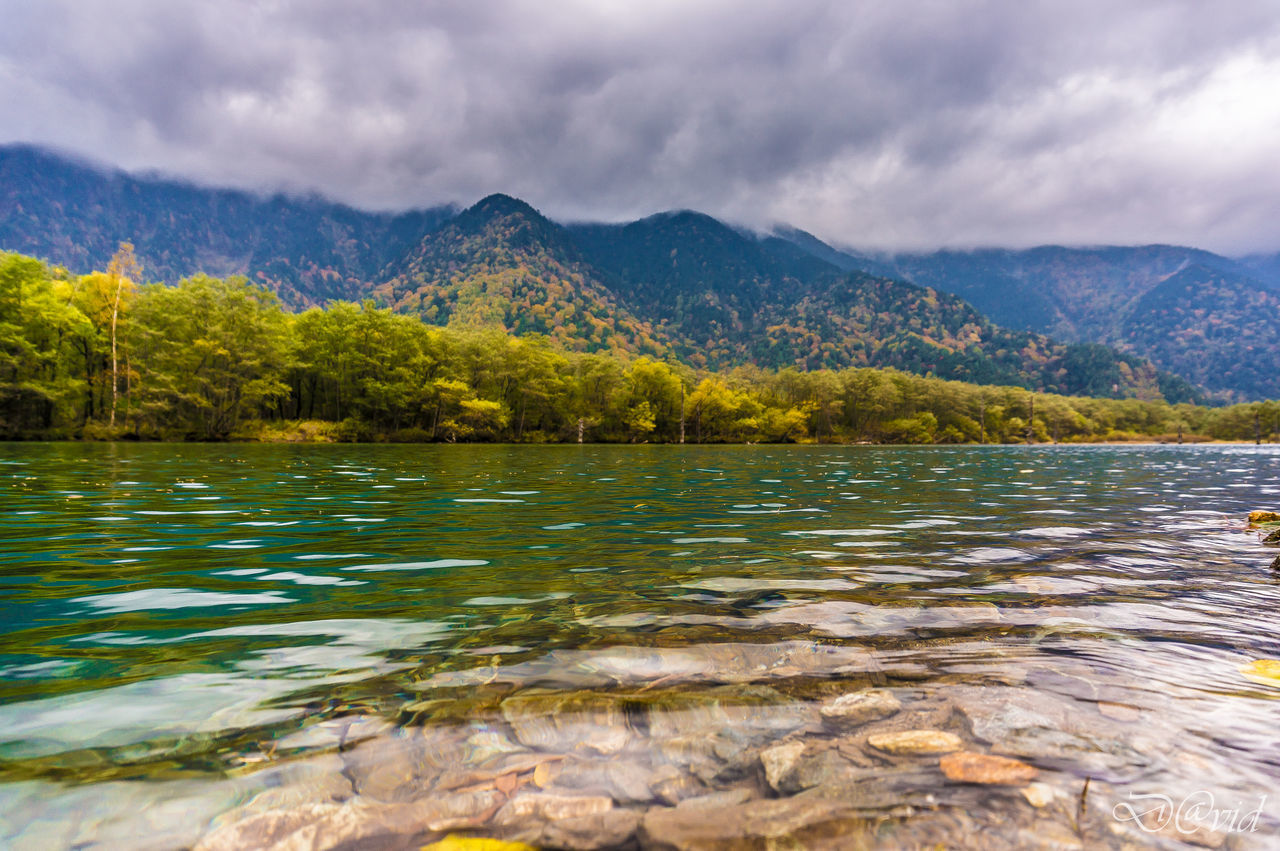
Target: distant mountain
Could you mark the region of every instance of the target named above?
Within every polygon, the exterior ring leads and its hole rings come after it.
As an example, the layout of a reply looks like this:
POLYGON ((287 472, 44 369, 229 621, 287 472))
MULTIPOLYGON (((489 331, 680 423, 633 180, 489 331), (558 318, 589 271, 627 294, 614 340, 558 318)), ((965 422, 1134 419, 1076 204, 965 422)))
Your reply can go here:
POLYGON ((856 252, 836 249, 806 231, 788 226, 777 226, 770 232, 773 238, 788 242, 810 254, 845 271, 862 271, 886 277, 891 277, 898 273, 893 263, 888 259, 856 252))
POLYGON ((332 298, 358 298, 391 262, 400 260, 422 237, 456 214, 456 209, 445 207, 394 214, 369 213, 316 198, 264 197, 245 192, 199 187, 188 183, 104 169, 27 146, 0 146, 0 249, 37 256, 78 273, 104 268, 121 241, 133 241, 147 279, 173 282, 199 271, 220 277, 238 273, 272 285, 288 304, 318 304, 332 298))
POLYGON ((1280 252, 1271 254, 1253 254, 1240 257, 1238 261, 1248 274, 1274 291, 1280 292, 1280 252))
MULTIPOLYGON (((960 296, 1001 325, 1050 335, 1064 341, 1104 343, 1153 360, 1157 365, 1198 382, 1227 399, 1280 397, 1280 293, 1272 285, 1280 280, 1280 256, 1258 256, 1236 260, 1193 248, 1154 245, 1138 247, 1070 248, 1047 246, 1024 250, 992 249, 899 254, 876 258, 837 252, 846 268, 865 268, 960 296)), ((810 237, 794 241, 819 258, 837 250, 822 244, 814 248, 810 237)))
POLYGON ((578 225, 567 228, 570 236, 602 280, 632 312, 652 318, 667 339, 675 340, 677 353, 688 360, 711 364, 742 362, 760 354, 752 351, 752 345, 779 317, 778 306, 814 294, 840 274, 838 270, 785 243, 782 251, 749 237, 702 213, 682 211, 658 214, 626 225, 578 225))
POLYGON ((1237 390, 1243 395, 1276 397, 1280 388, 1280 298, 1235 276, 1194 264, 1172 275, 1147 292, 1125 312, 1120 337, 1158 363, 1176 365, 1182 375, 1208 388, 1237 390))
MULTIPOLYGON (((664 213, 624 225, 556 224, 517 198, 494 194, 466 210, 438 208, 393 215, 367 213, 319 199, 259 196, 104 170, 27 147, 0 148, 0 248, 32 254, 81 272, 104 267, 120 240, 134 242, 148 279, 173 281, 200 271, 215 275, 244 274, 275 288, 290 305, 304 306, 329 300, 370 298, 439 324, 496 325, 518 333, 543 333, 568 348, 676 355, 694 365, 722 368, 749 362, 768 367, 894 366, 920 374, 1074 394, 1192 399, 1197 390, 1140 358, 1092 343, 1063 344, 1036 332, 1001 328, 956 295, 885 276, 901 273, 903 258, 876 258, 837 251, 804 232, 784 229, 759 237, 690 210, 664 213)), ((1050 301, 1044 317, 1058 317, 1050 301)))
POLYGON ((1000 329, 959 298, 894 280, 845 269, 778 235, 752 239, 704 214, 683 211, 661 214, 625 225, 574 225, 567 228, 585 256, 620 300, 638 315, 652 317, 661 338, 671 340, 677 354, 694 363, 722 366, 749 361, 768 367, 797 366, 808 369, 852 365, 887 366, 954 379, 1050 388, 1057 392, 1102 395, 1130 392, 1193 399, 1194 389, 1170 375, 1160 375, 1140 358, 1121 356, 1106 347, 1065 346, 1039 335, 1000 329))

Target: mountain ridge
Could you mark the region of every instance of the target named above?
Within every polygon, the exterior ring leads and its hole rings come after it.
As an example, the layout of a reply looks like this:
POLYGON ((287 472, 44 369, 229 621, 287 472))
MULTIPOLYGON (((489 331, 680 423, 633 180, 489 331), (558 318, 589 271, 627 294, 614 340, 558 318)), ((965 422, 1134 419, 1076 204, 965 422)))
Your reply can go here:
POLYGON ((1002 326, 1049 335, 1070 342, 1097 342, 1150 359, 1163 368, 1195 379, 1227 400, 1280 396, 1280 378, 1274 366, 1280 362, 1280 293, 1241 261, 1189 247, 1155 244, 1144 246, 1065 247, 1048 245, 1025 249, 942 250, 930 253, 890 255, 871 266, 895 277, 959 295, 1002 326), (1199 315, 1190 315, 1180 308, 1190 289, 1161 289, 1163 282, 1178 276, 1217 298, 1197 300, 1199 315), (1200 347, 1163 345, 1176 334, 1199 339, 1200 347), (1239 329, 1237 336, 1218 333, 1223 327, 1239 329), (1258 368, 1239 369, 1244 362, 1261 363, 1258 368))
POLYGON ((332 299, 360 297, 369 279, 417 240, 458 211, 452 205, 394 213, 371 213, 314 196, 262 195, 242 190, 205 187, 172 178, 133 175, 122 170, 102 167, 80 158, 64 158, 30 145, 0 146, 0 248, 38 256, 79 273, 103 268, 121 242, 132 241, 148 275, 172 283, 197 271, 220 277, 239 273, 272 285, 287 303, 303 306, 332 299))
POLYGON ((953 290, 886 278, 881 260, 830 250, 824 258, 814 253, 822 241, 794 229, 752 235, 696 211, 674 210, 624 224, 557 224, 512 195, 492 194, 464 210, 444 206, 399 214, 367 213, 319 199, 270 198, 115 172, 112 178, 41 152, 17 168, 12 147, 0 149, 0 248, 21 250, 82 271, 103 267, 119 240, 134 240, 145 270, 172 281, 201 270, 216 275, 243 274, 273 287, 290 306, 303 307, 336 299, 373 299, 436 323, 497 324, 519 333, 543 333, 566 347, 679 356, 696 365, 720 368, 744 363, 809 369, 850 365, 893 366, 941 377, 1015 384, 1063 393, 1092 392, 1192 398, 1194 392, 1135 357, 1090 343, 1057 343, 1036 330, 999 328, 953 290))

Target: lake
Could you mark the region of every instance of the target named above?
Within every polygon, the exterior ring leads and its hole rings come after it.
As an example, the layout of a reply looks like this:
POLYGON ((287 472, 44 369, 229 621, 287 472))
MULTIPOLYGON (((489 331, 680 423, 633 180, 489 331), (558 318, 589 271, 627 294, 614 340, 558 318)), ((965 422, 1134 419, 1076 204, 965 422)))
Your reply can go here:
POLYGON ((1280 447, 463 446, 0 444, 0 575, 5 587, 0 659, 0 845, 10 848, 416 848, 447 835, 501 837, 543 847, 906 847, 1178 847, 1178 842, 1260 848, 1280 844, 1280 680, 1256 661, 1280 658, 1280 586, 1269 566, 1277 553, 1243 523, 1250 509, 1280 509, 1280 447))

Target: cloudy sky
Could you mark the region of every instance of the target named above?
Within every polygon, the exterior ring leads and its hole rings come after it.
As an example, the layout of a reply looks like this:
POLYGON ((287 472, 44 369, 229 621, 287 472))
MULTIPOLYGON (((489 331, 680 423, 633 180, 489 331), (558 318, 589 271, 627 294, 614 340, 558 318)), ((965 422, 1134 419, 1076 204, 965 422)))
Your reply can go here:
POLYGON ((385 209, 471 201, 497 190, 520 196, 556 219, 629 219, 665 209, 695 208, 744 224, 791 223, 845 246, 882 247, 991 244, 1176 242, 1230 252, 1280 249, 1280 9, 1271 0, 1223 3, 1068 0, 878 0, 735 0, 448 0, 217 0, 0 0, 0 141, 48 144, 128 169, 154 169, 211 184, 313 190, 357 206, 385 209))

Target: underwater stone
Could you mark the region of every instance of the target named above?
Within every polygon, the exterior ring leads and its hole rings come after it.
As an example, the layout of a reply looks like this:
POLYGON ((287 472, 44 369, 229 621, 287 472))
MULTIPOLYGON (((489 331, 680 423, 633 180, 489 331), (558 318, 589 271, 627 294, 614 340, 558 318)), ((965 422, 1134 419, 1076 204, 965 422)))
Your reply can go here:
POLYGON ((1010 758, 972 752, 959 752, 945 755, 939 760, 939 766, 949 780, 959 782, 992 785, 1024 785, 1034 779, 1039 772, 1035 767, 1023 762, 1010 758))
POLYGON ((816 826, 840 821, 849 815, 849 806, 840 802, 821 798, 791 798, 756 800, 716 810, 713 819, 706 808, 686 806, 652 808, 645 814, 641 827, 641 846, 665 849, 730 849, 803 847, 801 842, 777 843, 770 840, 781 840, 816 826))
POLYGON ((962 740, 954 734, 936 730, 909 730, 898 732, 886 733, 870 736, 868 742, 873 748, 897 755, 936 754, 959 750, 962 746, 962 740))
POLYGON ((1051 803, 1056 797, 1056 791, 1053 787, 1045 783, 1038 782, 1031 784, 1020 790, 1021 795, 1034 807, 1042 808, 1051 803))
POLYGON ((819 711, 824 720, 834 726, 855 726, 891 716, 901 710, 902 704, 890 691, 868 690, 841 695, 820 705, 819 711))
POLYGON ((615 808, 605 812, 572 818, 565 818, 550 822, 543 827, 537 839, 538 845, 544 848, 568 849, 572 851, 587 851, 593 849, 628 847, 640 824, 641 812, 634 810, 615 808))
POLYGON ((500 821, 508 823, 532 817, 546 820, 575 819, 594 815, 611 810, 614 806, 613 800, 605 796, 572 796, 540 792, 517 795, 505 806, 499 816, 500 821))
POLYGON ((805 741, 794 740, 773 746, 761 752, 760 760, 765 772, 766 779, 770 786, 780 791, 786 778, 795 768, 806 747, 805 741))
POLYGON ((625 747, 630 737, 621 701, 613 697, 585 692, 568 693, 523 693, 507 698, 501 705, 503 715, 520 743, 534 748, 564 752, 587 749, 603 754, 613 754, 625 747))

